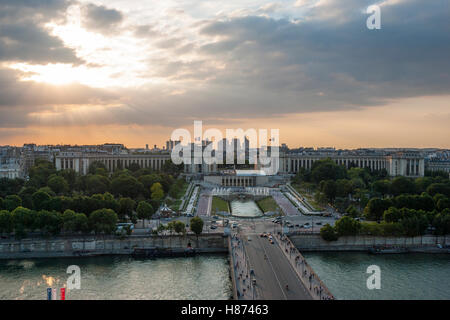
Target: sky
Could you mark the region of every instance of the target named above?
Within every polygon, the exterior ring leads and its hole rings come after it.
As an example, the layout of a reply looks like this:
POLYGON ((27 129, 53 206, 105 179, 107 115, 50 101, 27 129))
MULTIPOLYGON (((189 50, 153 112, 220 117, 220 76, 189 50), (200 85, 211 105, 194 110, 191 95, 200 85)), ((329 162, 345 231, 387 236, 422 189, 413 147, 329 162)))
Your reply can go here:
POLYGON ((176 128, 192 129, 194 120, 202 120, 205 128, 232 129, 279 129, 281 141, 291 147, 303 146, 347 148, 372 147, 450 147, 450 9, 448 0, 285 0, 277 1, 255 0, 167 0, 161 1, 121 0, 0 0, 0 145, 47 144, 83 144, 122 143, 130 147, 162 146, 176 128), (381 8, 381 29, 369 30, 366 25, 367 7, 375 4, 381 8))

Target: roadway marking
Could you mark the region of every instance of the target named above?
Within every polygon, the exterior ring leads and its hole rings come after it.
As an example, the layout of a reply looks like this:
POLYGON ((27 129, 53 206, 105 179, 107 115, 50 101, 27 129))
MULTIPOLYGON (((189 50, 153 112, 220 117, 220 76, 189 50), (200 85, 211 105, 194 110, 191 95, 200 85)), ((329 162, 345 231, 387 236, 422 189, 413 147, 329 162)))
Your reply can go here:
MULTIPOLYGON (((275 271, 267 253, 266 249, 265 249, 264 245, 261 245, 262 249, 263 249, 268 261, 278 283, 282 293, 286 301, 287 300, 288 300, 286 295, 280 282, 275 271)), ((260 240, 259 238, 258 241, 260 240)))

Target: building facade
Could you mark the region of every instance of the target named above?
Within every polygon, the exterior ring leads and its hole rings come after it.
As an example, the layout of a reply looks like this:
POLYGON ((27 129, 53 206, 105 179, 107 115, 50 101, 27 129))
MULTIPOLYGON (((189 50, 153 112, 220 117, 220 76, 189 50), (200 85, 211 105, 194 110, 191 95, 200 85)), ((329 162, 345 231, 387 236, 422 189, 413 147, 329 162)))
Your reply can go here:
POLYGON ((425 170, 425 162, 423 157, 415 153, 398 153, 390 155, 350 155, 328 154, 286 154, 280 157, 280 173, 296 173, 302 168, 311 169, 314 162, 324 159, 329 158, 339 165, 343 165, 347 168, 355 167, 362 168, 367 168, 373 171, 385 169, 390 176, 420 177, 424 176, 425 170))
MULTIPOLYGON (((303 168, 310 170, 315 162, 324 159, 329 158, 339 165, 343 165, 347 168, 355 167, 362 168, 367 168, 374 171, 385 169, 390 176, 422 177, 425 172, 425 160, 417 153, 411 153, 403 152, 387 155, 368 155, 361 154, 357 155, 351 154, 346 155, 338 154, 313 153, 305 154, 285 153, 281 152, 279 158, 279 168, 278 173, 283 174, 294 174, 303 168)), ((79 173, 84 175, 88 173, 89 166, 96 161, 103 163, 108 171, 113 172, 118 169, 123 169, 134 163, 138 164, 142 168, 150 168, 154 170, 161 170, 163 166, 167 161, 171 161, 171 156, 169 152, 138 154, 111 154, 72 152, 60 152, 55 158, 55 165, 57 170, 72 169, 79 173)), ((217 164, 184 164, 184 173, 191 174, 213 175, 222 172, 218 168, 217 164)), ((252 184, 251 180, 243 182, 245 184, 252 184)), ((230 182, 224 181, 220 185, 226 185, 230 182)), ((243 184, 239 179, 238 184, 243 184)))
POLYGON ((60 152, 55 158, 55 165, 57 170, 72 169, 76 172, 84 175, 88 174, 89 166, 96 161, 103 163, 108 171, 111 172, 129 167, 133 163, 137 164, 142 168, 149 168, 155 170, 161 170, 166 162, 170 160, 170 153, 152 154, 89 154, 78 152, 60 152))

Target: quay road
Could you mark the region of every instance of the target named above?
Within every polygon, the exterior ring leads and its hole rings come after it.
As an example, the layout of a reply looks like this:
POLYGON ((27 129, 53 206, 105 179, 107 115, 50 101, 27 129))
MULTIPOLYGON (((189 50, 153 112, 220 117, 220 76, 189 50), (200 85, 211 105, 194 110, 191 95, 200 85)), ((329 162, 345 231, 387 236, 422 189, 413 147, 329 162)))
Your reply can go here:
POLYGON ((290 300, 308 300, 312 299, 311 295, 301 281, 299 277, 277 243, 271 244, 267 238, 261 238, 258 234, 250 233, 239 233, 238 238, 242 243, 245 253, 248 266, 248 270, 253 269, 256 281, 256 285, 248 290, 249 295, 242 298, 249 299, 290 300), (287 283, 288 289, 285 288, 287 283))

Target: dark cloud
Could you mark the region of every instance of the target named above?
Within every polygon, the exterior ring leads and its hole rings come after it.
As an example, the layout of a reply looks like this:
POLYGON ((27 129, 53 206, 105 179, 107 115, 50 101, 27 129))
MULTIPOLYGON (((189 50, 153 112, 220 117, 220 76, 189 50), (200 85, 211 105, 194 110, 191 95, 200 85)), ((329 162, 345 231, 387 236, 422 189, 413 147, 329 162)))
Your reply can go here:
MULTIPOLYGON (((315 8, 309 14, 311 18, 298 23, 282 19, 278 20, 270 18, 250 16, 222 21, 212 21, 200 31, 216 40, 201 47, 201 52, 227 65, 223 70, 214 70, 214 84, 234 88, 261 89, 260 95, 275 97, 283 92, 277 112, 282 113, 350 108, 357 106, 382 104, 388 99, 425 95, 448 94, 450 90, 450 41, 448 11, 448 1, 438 0, 426 5, 421 1, 408 1, 382 7, 382 30, 367 30, 365 9, 372 1, 359 1, 328 1, 329 5, 315 8), (333 19, 337 14, 345 19, 333 19)), ((259 105, 255 98, 255 106, 243 112, 272 113, 272 107, 266 104, 259 105)))
POLYGON ((92 4, 87 4, 83 9, 84 23, 84 27, 88 30, 105 34, 109 34, 117 31, 117 27, 122 23, 123 19, 123 13, 115 9, 111 9, 104 6, 99 6, 92 4))
POLYGON ((16 1, 10 0, 2 0, 0 3, 0 61, 25 61, 31 63, 45 64, 50 62, 57 63, 57 62, 78 64, 82 62, 76 55, 73 49, 65 47, 62 41, 58 38, 49 34, 47 30, 44 28, 44 24, 51 21, 60 21, 64 20, 64 14, 70 2, 69 1, 49 0, 20 0, 16 1))
MULTIPOLYGON (((17 71, 0 70, 0 83, 3 89, 0 98, 0 118, 3 126, 15 127, 31 123, 68 125, 72 123, 104 125, 111 124, 165 125, 174 127, 191 124, 194 119, 202 119, 213 125, 221 121, 246 118, 263 118, 292 113, 352 109, 370 105, 383 105, 391 99, 417 96, 450 94, 450 28, 448 16, 448 1, 440 0, 425 3, 418 0, 405 1, 382 7, 382 30, 367 30, 365 9, 373 0, 329 1, 322 6, 312 8, 300 21, 252 16, 200 23, 203 46, 174 35, 165 38, 150 25, 133 28, 136 36, 153 38, 165 54, 148 62, 149 70, 142 70, 142 77, 167 79, 172 85, 151 85, 134 89, 115 89, 114 95, 110 91, 93 89, 83 86, 68 86, 58 87, 19 81, 17 71), (96 108, 88 113, 79 114, 73 111, 75 105, 115 105, 104 109, 96 108), (29 115, 34 112, 54 111, 55 105, 62 105, 63 112, 54 112, 50 118, 37 118, 29 115), (185 57, 186 52, 194 58, 185 57)), ((98 30, 113 29, 122 22, 122 15, 113 13, 107 18, 98 17, 98 30)), ((24 44, 29 36, 22 32, 0 29, 0 33, 21 34, 24 44)))

